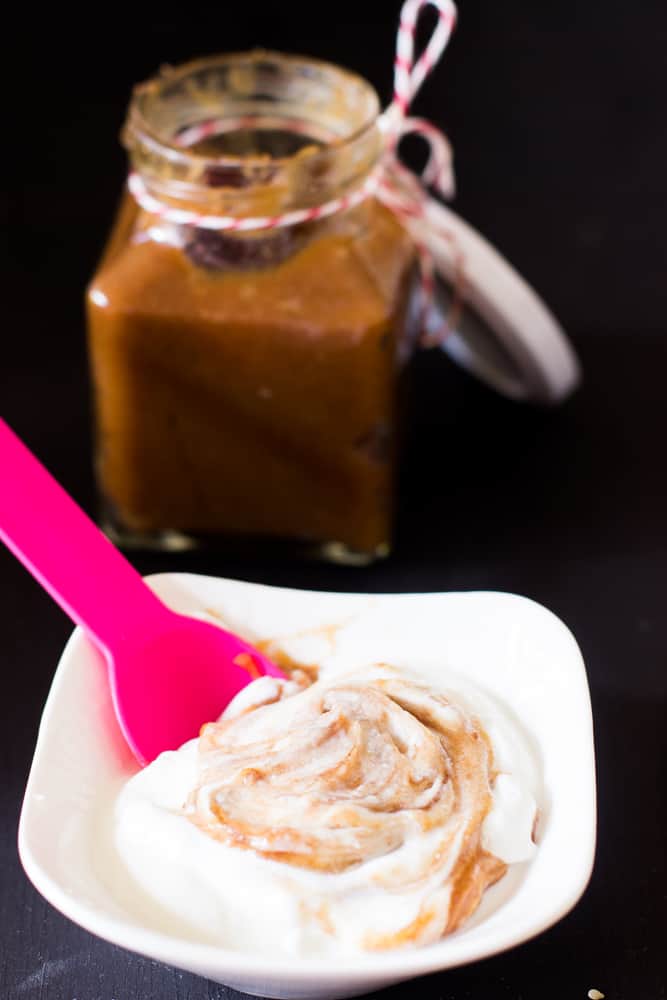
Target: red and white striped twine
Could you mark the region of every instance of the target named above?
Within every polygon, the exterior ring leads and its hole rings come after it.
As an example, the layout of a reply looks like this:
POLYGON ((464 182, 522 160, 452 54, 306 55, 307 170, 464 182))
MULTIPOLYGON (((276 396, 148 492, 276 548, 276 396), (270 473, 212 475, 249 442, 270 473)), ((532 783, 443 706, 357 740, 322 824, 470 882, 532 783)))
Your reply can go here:
MULTIPOLYGON (((427 120, 407 116, 407 112, 417 92, 428 74, 439 60, 450 38, 456 22, 456 8, 452 0, 405 0, 400 17, 394 66, 394 89, 392 101, 380 117, 379 123, 386 140, 386 150, 379 165, 358 188, 347 194, 316 206, 264 217, 244 217, 212 215, 177 208, 162 202, 150 193, 139 173, 131 172, 128 179, 128 189, 145 212, 173 225, 228 232, 250 232, 295 225, 324 218, 357 206, 371 195, 377 197, 401 219, 424 219, 426 205, 429 199, 425 186, 434 189, 447 199, 455 193, 451 146, 443 133, 427 120), (408 134, 420 135, 429 145, 429 157, 421 175, 422 184, 399 161, 396 150, 401 139, 408 134), (422 12, 429 5, 434 7, 438 15, 437 23, 421 55, 415 60, 416 25, 422 12)), ((429 224, 425 225, 423 239, 417 242, 422 276, 423 319, 431 312, 435 273, 433 257, 429 249, 429 224)), ((212 118, 189 127, 178 134, 179 145, 188 146, 230 128, 230 122, 212 118)), ((424 335, 423 342, 428 346, 440 342, 451 331, 449 322, 443 329, 424 335)), ((295 124, 291 121, 290 130, 297 131, 295 124)), ((252 122, 256 128, 259 121, 253 117, 252 122)))

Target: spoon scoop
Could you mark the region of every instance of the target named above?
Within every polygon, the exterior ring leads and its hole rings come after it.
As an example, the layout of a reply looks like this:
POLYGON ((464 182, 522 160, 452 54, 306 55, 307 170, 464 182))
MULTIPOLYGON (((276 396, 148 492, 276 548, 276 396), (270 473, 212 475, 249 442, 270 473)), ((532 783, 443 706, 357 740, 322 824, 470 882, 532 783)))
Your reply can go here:
POLYGON ((217 719, 230 700, 253 679, 265 675, 282 678, 285 674, 249 643, 222 628, 171 611, 156 597, 133 567, 64 490, 6 424, 0 418, 0 538, 77 625, 81 626, 106 659, 115 713, 124 736, 140 764, 147 764, 163 751, 175 749, 197 735, 203 723, 217 719))

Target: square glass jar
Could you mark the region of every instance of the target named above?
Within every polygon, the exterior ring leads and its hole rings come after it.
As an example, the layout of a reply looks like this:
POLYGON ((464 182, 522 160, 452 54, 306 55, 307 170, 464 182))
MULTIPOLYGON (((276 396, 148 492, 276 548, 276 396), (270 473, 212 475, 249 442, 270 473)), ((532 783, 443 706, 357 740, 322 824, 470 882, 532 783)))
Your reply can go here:
POLYGON ((96 467, 107 532, 120 544, 171 549, 210 544, 253 549, 270 541, 344 561, 367 561, 387 553, 391 544, 401 386, 413 338, 410 307, 415 273, 415 249, 411 238, 389 210, 373 197, 328 217, 257 231, 222 231, 173 222, 173 210, 245 220, 315 207, 356 192, 376 167, 383 148, 377 95, 365 80, 329 63, 271 53, 254 52, 210 58, 167 71, 135 89, 123 135, 134 170, 157 207, 147 211, 126 193, 101 263, 87 291, 89 346, 96 418, 96 467))

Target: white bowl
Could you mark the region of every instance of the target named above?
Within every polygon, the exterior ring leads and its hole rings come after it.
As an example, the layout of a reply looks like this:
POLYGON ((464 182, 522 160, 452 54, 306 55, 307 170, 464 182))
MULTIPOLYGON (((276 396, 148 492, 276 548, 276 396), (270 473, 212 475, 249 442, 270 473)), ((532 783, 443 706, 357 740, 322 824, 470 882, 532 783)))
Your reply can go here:
POLYGON ((229 625, 254 637, 282 635, 312 626, 364 619, 364 641, 372 658, 398 662, 409 655, 439 657, 448 669, 459 671, 510 709, 530 740, 542 767, 543 780, 537 853, 530 863, 513 867, 508 875, 486 893, 481 909, 462 930, 420 950, 375 953, 343 960, 268 958, 202 943, 185 933, 176 932, 149 908, 139 912, 124 900, 122 891, 105 875, 98 835, 100 810, 135 768, 114 719, 102 662, 79 630, 75 631, 62 654, 43 716, 20 821, 19 850, 24 869, 39 892, 67 917, 98 936, 127 949, 257 995, 285 998, 345 997, 361 994, 399 981, 481 959, 521 943, 547 928, 568 912, 581 896, 591 873, 595 841, 595 778, 591 711, 585 671, 580 651, 570 632, 552 613, 528 599, 501 593, 456 593, 365 596, 306 592, 190 575, 169 574, 151 578, 150 584, 173 608, 197 615, 208 609, 222 613, 229 625))

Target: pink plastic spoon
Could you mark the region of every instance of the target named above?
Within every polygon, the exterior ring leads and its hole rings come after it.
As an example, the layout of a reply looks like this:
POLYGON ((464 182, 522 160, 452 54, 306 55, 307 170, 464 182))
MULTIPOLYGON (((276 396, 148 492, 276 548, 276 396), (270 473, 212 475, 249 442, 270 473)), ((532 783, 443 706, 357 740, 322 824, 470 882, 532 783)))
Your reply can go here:
POLYGON ((126 740, 141 765, 196 736, 201 725, 218 717, 227 704, 252 678, 266 674, 281 678, 285 674, 250 644, 219 627, 172 612, 151 591, 141 577, 0 418, 0 538, 69 615, 83 629, 105 657, 116 714, 126 740))

